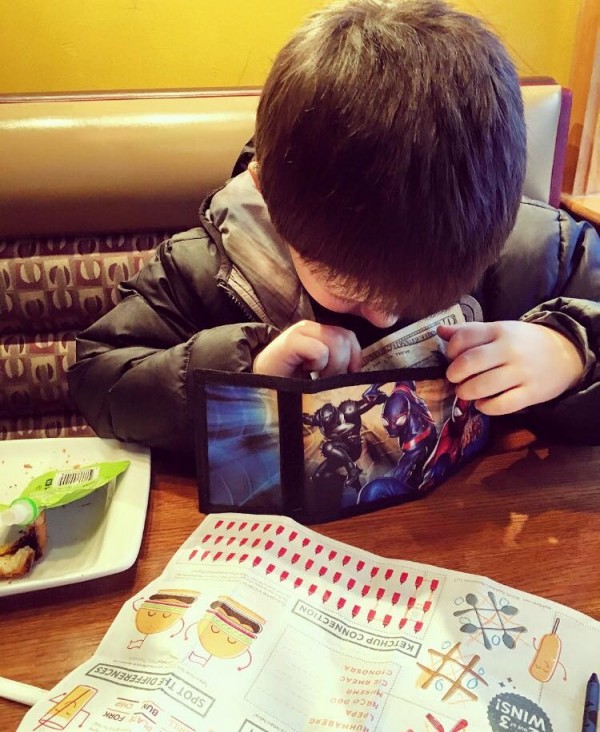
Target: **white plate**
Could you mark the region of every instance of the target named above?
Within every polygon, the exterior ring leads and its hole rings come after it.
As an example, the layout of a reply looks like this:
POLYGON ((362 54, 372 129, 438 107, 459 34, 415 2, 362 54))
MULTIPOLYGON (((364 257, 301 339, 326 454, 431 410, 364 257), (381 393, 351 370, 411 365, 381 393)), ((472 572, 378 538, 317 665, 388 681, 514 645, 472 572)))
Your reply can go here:
MULTIPOLYGON (((19 495, 31 479, 49 470, 106 461, 129 460, 131 465, 117 480, 117 486, 111 501, 107 503, 107 493, 103 488, 74 503, 47 511, 48 531, 48 551, 26 577, 13 580, 0 580, 0 597, 84 581, 120 572, 130 567, 138 555, 144 528, 150 485, 150 452, 147 448, 94 437, 0 441, 0 503, 8 503, 19 495)), ((0 544, 8 538, 7 530, 0 529, 0 544)))

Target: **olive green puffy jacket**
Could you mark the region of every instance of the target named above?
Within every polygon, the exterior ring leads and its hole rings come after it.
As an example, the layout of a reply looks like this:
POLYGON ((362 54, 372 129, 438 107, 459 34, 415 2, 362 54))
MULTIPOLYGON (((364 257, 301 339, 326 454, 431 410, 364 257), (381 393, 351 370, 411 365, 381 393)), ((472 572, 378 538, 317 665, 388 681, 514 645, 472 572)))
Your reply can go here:
MULTIPOLYGON (((232 371, 249 371, 255 354, 292 322, 314 317, 311 305, 294 272, 287 250, 272 227, 263 200, 244 171, 202 204, 199 226, 159 245, 154 258, 138 275, 120 287, 122 300, 115 308, 78 336, 77 359, 68 376, 72 399, 99 435, 180 451, 191 451, 193 443, 190 374, 195 367, 232 371)), ((589 224, 577 223, 565 213, 538 202, 523 200, 515 226, 497 263, 488 271, 474 294, 482 305, 485 320, 523 319, 550 325, 574 340, 586 364, 584 379, 576 389, 551 402, 528 409, 523 416, 533 428, 561 441, 600 444, 600 238, 589 224)))

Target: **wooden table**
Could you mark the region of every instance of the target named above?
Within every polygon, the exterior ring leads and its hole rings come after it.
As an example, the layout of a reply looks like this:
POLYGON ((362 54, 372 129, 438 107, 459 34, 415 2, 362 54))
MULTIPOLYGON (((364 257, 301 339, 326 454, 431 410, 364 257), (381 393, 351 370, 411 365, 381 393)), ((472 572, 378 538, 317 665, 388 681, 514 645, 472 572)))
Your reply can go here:
MULTIPOLYGON (((547 446, 536 441, 529 432, 512 430, 496 436, 492 449, 425 499, 375 513, 312 527, 328 536, 386 556, 428 563, 491 577, 499 582, 564 603, 600 620, 600 447, 547 446)), ((153 463, 153 483, 145 534, 138 561, 128 572, 86 583, 0 599, 0 675, 47 688, 91 656, 124 601, 154 579, 203 517, 197 512, 195 481, 192 468, 160 458, 153 463)), ((26 711, 26 707, 0 699, 0 731, 13 732, 26 711)))

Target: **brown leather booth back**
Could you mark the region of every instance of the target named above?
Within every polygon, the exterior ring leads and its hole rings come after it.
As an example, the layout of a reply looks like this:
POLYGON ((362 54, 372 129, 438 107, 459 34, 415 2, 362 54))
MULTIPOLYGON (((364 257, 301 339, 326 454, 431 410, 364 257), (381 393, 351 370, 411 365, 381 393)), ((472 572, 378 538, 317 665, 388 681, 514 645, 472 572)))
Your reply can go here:
POLYGON ((258 93, 255 89, 223 92, 141 93, 126 95, 90 95, 18 98, 9 96, 0 97, 0 159, 3 165, 0 180, 0 236, 8 238, 34 235, 186 229, 196 224, 198 207, 204 196, 226 180, 243 145, 252 136, 258 93))
MULTIPOLYGON (((8 238, 42 235, 125 232, 186 229, 196 224, 198 207, 206 193, 222 184, 228 177, 241 148, 252 135, 259 89, 216 91, 142 92, 96 95, 91 94, 17 97, 0 95, 0 159, 3 165, 0 180, 0 236, 8 238)), ((570 101, 560 86, 543 79, 526 80, 523 90, 528 131, 528 161, 525 195, 558 205, 570 101)))

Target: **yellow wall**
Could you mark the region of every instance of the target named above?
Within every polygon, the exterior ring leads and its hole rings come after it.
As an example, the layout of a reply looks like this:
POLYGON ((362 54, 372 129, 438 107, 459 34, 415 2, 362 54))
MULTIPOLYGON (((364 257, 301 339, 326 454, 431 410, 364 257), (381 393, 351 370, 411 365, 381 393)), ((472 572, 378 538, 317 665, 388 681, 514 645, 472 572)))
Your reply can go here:
MULTIPOLYGON (((0 0, 0 92, 24 92, 260 85, 277 50, 293 28, 310 11, 325 4, 324 0, 149 0, 0 0)), ((455 0, 458 7, 488 19, 508 44, 522 75, 553 75, 563 84, 568 84, 579 0, 455 0)))

